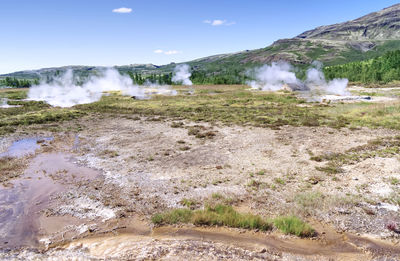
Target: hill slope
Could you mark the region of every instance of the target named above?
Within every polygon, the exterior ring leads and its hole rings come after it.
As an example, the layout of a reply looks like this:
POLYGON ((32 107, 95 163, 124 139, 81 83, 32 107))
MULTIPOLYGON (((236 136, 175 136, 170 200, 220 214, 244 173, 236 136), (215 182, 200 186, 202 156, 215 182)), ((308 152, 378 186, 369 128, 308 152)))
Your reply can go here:
POLYGON ((328 65, 332 65, 371 58, 381 55, 387 51, 400 49, 400 3, 383 10, 369 14, 357 19, 350 21, 333 25, 323 26, 305 32, 293 38, 278 40, 268 47, 229 55, 208 57, 191 62, 195 64, 201 62, 205 63, 210 62, 239 62, 243 64, 252 63, 266 63, 281 60, 285 60, 295 64, 308 64, 314 60, 319 60, 328 65))
POLYGON ((311 39, 324 39, 335 40, 358 41, 377 40, 400 39, 400 4, 396 4, 396 5, 386 8, 380 11, 369 14, 360 18, 343 23, 319 27, 315 29, 307 31, 297 36, 298 38, 311 39))

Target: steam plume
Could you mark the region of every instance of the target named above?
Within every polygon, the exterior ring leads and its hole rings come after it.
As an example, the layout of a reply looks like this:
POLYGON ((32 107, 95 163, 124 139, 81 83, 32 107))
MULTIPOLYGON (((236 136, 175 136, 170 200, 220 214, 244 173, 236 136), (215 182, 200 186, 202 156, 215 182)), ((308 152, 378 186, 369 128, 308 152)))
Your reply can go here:
POLYGON ((306 75, 306 80, 303 82, 297 78, 294 72, 294 68, 289 64, 285 62, 274 62, 270 65, 265 65, 254 70, 254 78, 256 79, 247 83, 253 88, 257 89, 275 91, 282 89, 286 86, 293 90, 317 92, 317 91, 325 94, 348 95, 347 89, 348 79, 335 79, 331 81, 327 82, 322 71, 322 64, 319 62, 313 62, 312 67, 307 70, 306 75))
POLYGON ((328 82, 326 80, 324 75, 322 71, 322 63, 315 60, 312 64, 313 67, 308 69, 306 75, 306 85, 312 90, 322 92, 329 94, 346 95, 351 94, 346 90, 348 82, 348 79, 334 79, 328 82))
POLYGON ((153 89, 151 93, 145 87, 134 85, 129 77, 122 75, 115 69, 108 69, 103 72, 101 76, 91 76, 88 81, 81 85, 76 84, 72 70, 67 70, 66 73, 53 79, 52 83, 46 83, 42 82, 41 84, 30 88, 28 94, 28 99, 33 100, 45 101, 53 106, 70 107, 79 104, 91 103, 100 100, 104 92, 111 91, 120 91, 125 95, 134 96, 138 98, 146 98, 150 94, 156 94, 161 93, 165 94, 166 87, 160 87, 154 91, 153 89))
POLYGON ((0 98, 0 108, 8 108, 9 106, 7 102, 7 99, 5 98, 0 98))
POLYGON ((21 107, 21 105, 9 105, 8 103, 8 99, 6 98, 0 98, 0 108, 8 108, 17 107, 21 107))
POLYGON ((298 84, 301 82, 297 78, 294 72, 292 72, 293 68, 291 65, 285 62, 281 62, 277 63, 274 62, 270 65, 265 65, 259 68, 255 69, 255 78, 257 79, 248 83, 252 88, 264 90, 275 91, 282 89, 284 84, 298 84))
POLYGON ((191 75, 190 68, 187 64, 183 64, 175 67, 174 72, 174 76, 172 77, 172 81, 175 83, 180 83, 184 85, 192 85, 192 81, 189 79, 191 75))

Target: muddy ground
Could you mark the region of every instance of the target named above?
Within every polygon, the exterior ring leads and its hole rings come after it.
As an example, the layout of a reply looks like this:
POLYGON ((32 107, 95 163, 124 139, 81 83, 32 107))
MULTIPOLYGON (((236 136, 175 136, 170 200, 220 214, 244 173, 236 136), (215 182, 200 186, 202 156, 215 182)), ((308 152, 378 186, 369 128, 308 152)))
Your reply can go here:
POLYGON ((83 129, 78 133, 17 132, 2 139, 0 143, 1 152, 6 153, 14 142, 23 138, 35 138, 37 146, 18 158, 23 164, 16 172, 10 171, 9 178, 4 180, 0 195, 2 210, 0 218, 2 225, 0 240, 1 248, 0 258, 23 259, 47 258, 68 259, 72 258, 159 259, 211 259, 330 260, 365 260, 385 257, 400 258, 399 234, 386 228, 389 222, 400 222, 398 205, 387 199, 398 194, 400 184, 391 181, 400 179, 400 162, 397 156, 369 158, 343 167, 344 172, 332 175, 316 169, 326 163, 310 159, 313 155, 342 152, 366 144, 373 139, 400 135, 399 131, 380 129, 334 129, 326 127, 282 127, 278 130, 251 127, 214 125, 131 115, 120 117, 103 115, 99 118, 88 117, 65 123, 65 129, 70 125, 80 125, 83 129), (227 202, 239 210, 269 217, 291 214, 300 216, 316 228, 317 236, 310 239, 301 239, 276 232, 251 232, 239 229, 217 228, 198 228, 187 226, 154 228, 150 221, 151 215, 170 208, 183 207, 184 200, 191 200, 193 208, 201 207, 206 202, 227 202))

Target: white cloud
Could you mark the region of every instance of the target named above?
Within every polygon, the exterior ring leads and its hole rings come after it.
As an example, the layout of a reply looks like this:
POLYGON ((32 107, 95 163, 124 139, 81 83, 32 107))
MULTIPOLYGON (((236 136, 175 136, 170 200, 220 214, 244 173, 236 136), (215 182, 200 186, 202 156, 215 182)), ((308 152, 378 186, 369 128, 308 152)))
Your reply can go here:
POLYGON ((179 51, 175 50, 168 50, 170 51, 165 51, 164 54, 169 55, 171 55, 181 53, 179 51))
POLYGON ((218 26, 222 25, 226 23, 226 20, 213 20, 211 24, 213 26, 218 26))
POLYGON ((209 24, 213 26, 219 26, 223 25, 228 26, 236 24, 236 22, 232 21, 228 22, 227 20, 214 19, 216 20, 204 20, 203 23, 209 24))
POLYGON ((122 8, 113 9, 112 12, 117 13, 131 13, 132 11, 132 9, 131 8, 121 7, 122 8))
POLYGON ((159 54, 172 55, 181 53, 181 51, 174 50, 170 50, 166 51, 159 49, 152 51, 157 54, 159 54))

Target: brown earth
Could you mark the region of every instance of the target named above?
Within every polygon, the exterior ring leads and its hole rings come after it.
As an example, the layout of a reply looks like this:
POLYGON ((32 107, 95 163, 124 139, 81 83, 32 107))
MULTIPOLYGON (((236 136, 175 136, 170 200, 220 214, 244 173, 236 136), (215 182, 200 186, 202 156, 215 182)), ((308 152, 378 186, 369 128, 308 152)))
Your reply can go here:
MULTIPOLYGON (((399 185, 390 183, 389 179, 400 179, 400 163, 397 156, 382 158, 370 158, 353 165, 343 166, 344 172, 332 175, 316 170, 326 163, 310 160, 312 155, 341 152, 362 145, 376 138, 399 135, 398 131, 379 129, 338 130, 325 127, 283 127, 279 130, 261 128, 199 124, 137 117, 106 117, 99 119, 86 118, 63 125, 80 124, 84 129, 79 133, 62 133, 54 135, 55 139, 25 158, 28 162, 24 172, 12 181, 16 184, 22 180, 49 179, 60 189, 46 194, 42 207, 36 210, 39 214, 32 230, 37 241, 30 246, 38 246, 43 252, 37 253, 24 246, 25 251, 17 250, 0 252, 2 258, 65 258, 69 257, 131 259, 213 259, 330 260, 366 260, 387 256, 400 258, 399 235, 386 229, 386 223, 400 220, 396 205, 384 200, 398 193, 399 185), (206 202, 217 201, 228 202, 239 210, 270 217, 281 215, 295 214, 312 223, 319 235, 312 239, 300 239, 274 232, 266 233, 224 228, 166 227, 154 228, 149 221, 152 214, 171 208, 181 207, 184 199, 194 201, 194 207, 200 207, 206 202)), ((22 134, 16 132, 0 141, 2 151, 22 134)), ((49 136, 53 134, 44 132, 34 135, 49 136)))

